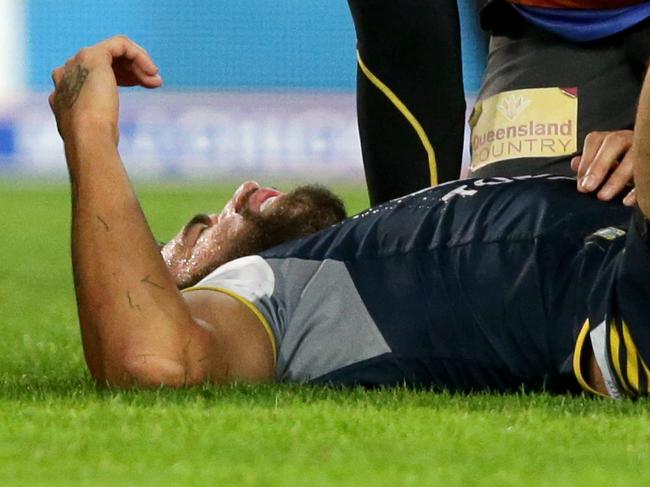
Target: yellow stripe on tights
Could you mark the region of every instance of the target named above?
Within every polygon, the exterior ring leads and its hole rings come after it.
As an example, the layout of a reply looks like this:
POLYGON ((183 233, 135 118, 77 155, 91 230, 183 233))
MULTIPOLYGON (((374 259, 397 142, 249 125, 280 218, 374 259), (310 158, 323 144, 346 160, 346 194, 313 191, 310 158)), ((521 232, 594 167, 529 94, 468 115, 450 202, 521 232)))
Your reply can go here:
POLYGON ((373 74, 365 64, 362 59, 359 52, 357 50, 357 57, 359 66, 361 70, 371 83, 380 90, 409 122, 418 136, 427 154, 430 173, 430 182, 431 186, 438 186, 437 165, 436 158, 434 149, 426 133, 420 123, 412 113, 390 88, 381 81, 377 76, 373 74))

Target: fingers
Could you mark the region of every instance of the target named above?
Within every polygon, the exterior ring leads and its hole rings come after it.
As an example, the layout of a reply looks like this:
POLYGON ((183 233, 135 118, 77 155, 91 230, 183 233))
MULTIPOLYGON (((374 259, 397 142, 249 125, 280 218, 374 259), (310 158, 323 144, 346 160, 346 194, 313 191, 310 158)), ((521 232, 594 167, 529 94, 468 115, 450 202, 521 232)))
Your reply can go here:
MULTIPOLYGON (((92 46, 79 50, 76 55, 69 59, 63 68, 58 68, 63 71, 65 67, 75 64, 83 63, 89 69, 108 63, 114 70, 118 84, 122 86, 140 85, 149 88, 155 88, 161 86, 163 81, 159 74, 159 70, 145 49, 123 35, 118 35, 92 46)), ((53 73, 53 80, 56 86, 58 82, 53 73)))
POLYGON ((575 172, 577 176, 579 167, 582 157, 581 155, 576 155, 578 156, 573 157, 570 162, 570 166, 573 172, 575 172))
POLYGON ((578 180, 579 182, 585 175, 589 166, 594 159, 607 134, 606 132, 591 132, 586 137, 584 142, 582 155, 577 157, 572 160, 572 168, 576 171, 578 180), (578 161, 575 164, 574 161, 578 161))
POLYGON ((48 101, 49 105, 53 110, 54 104, 56 94, 56 90, 62 79, 64 74, 64 67, 58 67, 51 72, 51 77, 54 87, 53 91, 49 94, 48 101))
POLYGON ((64 67, 58 67, 52 71, 51 76, 53 82, 54 88, 56 88, 60 82, 63 76, 64 72, 64 67))
POLYGON ((149 88, 155 88, 161 86, 163 82, 158 72, 158 68, 144 48, 121 34, 90 47, 82 48, 62 66, 55 69, 52 73, 52 81, 54 85, 54 90, 47 99, 53 111, 57 113, 60 100, 64 100, 71 107, 78 97, 81 87, 90 73, 98 73, 93 77, 97 82, 96 90, 108 87, 114 88, 116 81, 118 85, 125 86, 140 85, 149 88))
POLYGON ((127 86, 140 85, 147 88, 156 88, 162 85, 162 79, 157 73, 154 75, 150 75, 143 71, 141 67, 137 64, 127 60, 121 59, 113 61, 113 69, 119 86, 127 86))
POLYGON ((619 165, 619 161, 624 159, 632 144, 633 131, 617 131, 615 132, 590 134, 585 140, 584 152, 579 163, 578 172, 578 190, 582 192, 590 192, 596 190, 607 178, 611 171, 615 168, 614 172, 599 194, 600 199, 610 199, 631 181, 631 161, 619 165))
POLYGON ((598 193, 598 198, 602 200, 610 200, 615 196, 623 191, 625 187, 632 183, 633 177, 633 164, 632 157, 626 156, 618 167, 610 174, 605 183, 598 193))
POLYGON ((638 203, 637 202, 636 188, 633 188, 625 197, 623 200, 623 204, 627 206, 634 206, 638 203))
POLYGON ((146 50, 125 36, 118 35, 99 44, 108 50, 114 62, 118 62, 122 68, 127 68, 127 72, 130 72, 138 83, 145 87, 154 88, 162 85, 162 79, 159 74, 159 70, 146 50))

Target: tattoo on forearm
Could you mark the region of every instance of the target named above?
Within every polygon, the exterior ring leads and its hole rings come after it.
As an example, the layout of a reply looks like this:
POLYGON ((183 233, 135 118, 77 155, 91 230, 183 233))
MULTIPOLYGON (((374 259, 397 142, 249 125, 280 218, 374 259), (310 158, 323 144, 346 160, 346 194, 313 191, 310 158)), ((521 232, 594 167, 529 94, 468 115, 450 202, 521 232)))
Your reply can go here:
POLYGON ((81 90, 90 72, 85 68, 78 64, 66 69, 57 89, 56 101, 58 105, 62 105, 67 108, 71 108, 78 98, 81 90))
POLYGON ((111 230, 110 229, 108 225, 105 220, 104 220, 99 216, 97 216, 97 219, 102 223, 105 228, 105 229, 107 232, 111 230))
POLYGON ((164 287, 150 280, 150 276, 148 275, 141 279, 141 281, 140 282, 148 284, 160 289, 165 289, 164 287))
POLYGON ((140 306, 134 302, 132 297, 130 293, 131 292, 127 290, 127 297, 129 305, 131 309, 136 309, 139 311, 141 310, 140 306))

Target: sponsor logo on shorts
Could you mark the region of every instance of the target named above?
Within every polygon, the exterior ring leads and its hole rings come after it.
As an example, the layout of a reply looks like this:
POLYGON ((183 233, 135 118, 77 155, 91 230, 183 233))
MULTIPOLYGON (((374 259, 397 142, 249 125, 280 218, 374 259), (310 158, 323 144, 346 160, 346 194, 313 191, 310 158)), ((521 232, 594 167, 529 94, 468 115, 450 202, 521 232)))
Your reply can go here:
POLYGON ((594 233, 593 236, 600 237, 610 241, 625 236, 626 232, 624 230, 614 227, 608 227, 599 230, 594 233))
POLYGON ((541 88, 504 92, 478 102, 470 118, 471 134, 471 169, 475 170, 491 163, 518 158, 556 157, 571 155, 577 151, 577 109, 578 105, 577 88, 541 88))

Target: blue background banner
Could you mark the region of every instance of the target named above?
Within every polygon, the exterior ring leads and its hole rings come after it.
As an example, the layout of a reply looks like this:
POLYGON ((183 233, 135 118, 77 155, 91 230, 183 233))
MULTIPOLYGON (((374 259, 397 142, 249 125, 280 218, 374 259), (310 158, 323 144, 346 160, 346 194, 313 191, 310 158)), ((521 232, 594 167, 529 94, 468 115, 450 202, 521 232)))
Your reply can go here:
MULTIPOLYGON (((29 0, 27 4, 28 82, 32 89, 50 89, 50 71, 81 47, 118 33, 129 35, 148 49, 160 66, 168 87, 173 89, 258 90, 305 90, 352 91, 355 85, 355 32, 347 4, 344 0, 196 0, 190 1, 168 0, 96 0, 92 2, 77 0, 29 0)), ((466 90, 471 93, 477 90, 483 67, 485 53, 472 2, 459 0, 463 26, 463 44, 466 90)))
MULTIPOLYGON (((12 6, 24 15, 24 29, 17 29, 26 49, 24 62, 26 83, 23 96, 5 96, 0 105, 0 171, 32 175, 65 175, 62 145, 46 99, 51 87, 50 72, 81 48, 118 33, 126 34, 147 49, 158 64, 165 81, 163 89, 150 92, 140 89, 123 90, 121 105, 121 136, 120 150, 131 174, 145 178, 168 177, 202 177, 253 171, 312 177, 313 171, 363 176, 355 110, 356 46, 353 22, 345 0, 96 0, 91 2, 79 0, 15 0, 12 6)), ((485 44, 473 5, 461 0, 465 87, 470 97, 478 88, 485 60, 485 44)))

